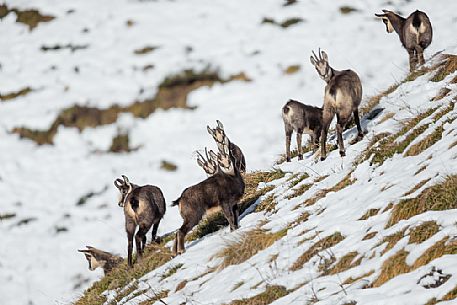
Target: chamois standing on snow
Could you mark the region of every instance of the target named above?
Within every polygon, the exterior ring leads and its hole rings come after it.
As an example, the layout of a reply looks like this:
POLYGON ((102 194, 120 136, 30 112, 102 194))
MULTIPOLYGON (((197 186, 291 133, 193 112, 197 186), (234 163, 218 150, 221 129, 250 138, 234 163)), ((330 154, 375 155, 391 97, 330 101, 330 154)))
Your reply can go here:
POLYGON ((138 259, 141 259, 146 242, 146 234, 152 226, 152 241, 156 241, 156 235, 159 224, 166 211, 165 200, 162 191, 158 187, 150 185, 140 186, 134 184, 129 181, 127 177, 123 175, 123 180, 118 178, 114 181, 114 185, 119 189, 120 195, 118 205, 124 208, 125 222, 125 227, 128 239, 128 263, 131 268, 133 265, 132 253, 133 249, 133 238, 137 226, 140 226, 135 236, 136 249, 138 259))
POLYGON ((286 137, 286 158, 287 162, 291 162, 290 147, 291 137, 294 130, 297 134, 297 141, 298 159, 303 160, 302 149, 302 134, 305 133, 311 135, 310 144, 308 145, 313 145, 313 151, 317 150, 322 129, 322 108, 306 105, 294 100, 290 100, 282 107, 282 116, 284 124, 286 137))
POLYGON ((432 26, 428 17, 424 12, 417 10, 409 15, 406 19, 398 15, 391 11, 386 10, 382 10, 384 14, 375 14, 375 16, 380 17, 386 26, 386 31, 389 33, 396 32, 399 36, 401 42, 403 46, 407 51, 409 55, 410 72, 415 70, 417 63, 421 65, 425 63, 423 52, 431 44, 433 35, 432 30, 432 26))
POLYGON ((208 154, 208 151, 206 147, 205 148, 205 152, 206 158, 199 152, 197 152, 198 156, 197 157, 197 162, 199 166, 203 169, 208 176, 209 177, 214 175, 219 169, 218 163, 217 160, 217 156, 211 149, 208 154))
MULTIPOLYGON (((239 214, 238 203, 244 193, 245 188, 245 184, 238 167, 234 166, 229 145, 225 144, 222 147, 222 151, 218 153, 217 158, 220 169, 214 175, 195 185, 189 187, 184 190, 179 198, 173 202, 172 206, 178 205, 180 213, 183 219, 183 224, 177 232, 173 249, 174 254, 182 254, 185 250, 184 242, 186 234, 196 225, 197 225, 204 215, 211 210, 220 207, 226 219, 228 220, 231 230, 235 230, 239 227, 238 220, 239 214)), ((225 140, 221 143, 227 143, 225 140)))
POLYGON ((358 107, 361 101, 362 95, 362 87, 361 82, 357 74, 351 70, 343 70, 339 71, 334 69, 329 65, 327 54, 319 49, 319 58, 313 51, 310 60, 314 66, 319 75, 327 84, 325 88, 323 109, 322 118, 322 129, 320 141, 321 151, 321 160, 325 160, 326 156, 326 143, 328 130, 331 122, 336 113, 337 121, 336 128, 339 151, 341 156, 345 156, 345 151, 343 141, 342 133, 352 114, 354 115, 354 119, 357 126, 358 134, 356 140, 357 141, 363 138, 363 132, 360 123, 358 111, 358 107))
POLYGON ((89 265, 89 269, 92 271, 100 267, 104 270, 105 275, 112 271, 116 267, 123 261, 122 257, 106 252, 90 246, 86 246, 87 249, 77 250, 80 252, 84 253, 89 265))
POLYGON ((228 145, 230 152, 231 159, 234 165, 239 171, 243 175, 246 171, 246 164, 244 155, 239 147, 235 144, 229 140, 225 133, 223 125, 218 119, 217 122, 217 126, 214 130, 207 125, 208 134, 212 135, 218 147, 219 153, 223 152, 223 148, 226 143, 223 142, 228 142, 228 145))

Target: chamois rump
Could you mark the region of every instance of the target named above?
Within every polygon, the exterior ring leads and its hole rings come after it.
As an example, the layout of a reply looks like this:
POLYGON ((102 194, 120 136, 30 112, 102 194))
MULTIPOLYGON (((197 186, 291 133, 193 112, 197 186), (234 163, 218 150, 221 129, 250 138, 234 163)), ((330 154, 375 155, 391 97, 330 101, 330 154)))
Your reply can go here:
POLYGON ((391 11, 383 10, 383 14, 375 14, 375 16, 381 18, 385 25, 388 33, 396 32, 398 35, 403 47, 407 50, 409 57, 410 72, 414 71, 418 63, 422 66, 425 62, 423 52, 431 43, 433 34, 431 22, 428 17, 424 12, 417 10, 409 15, 407 18, 400 16, 391 11))
POLYGON ((303 160, 302 147, 302 134, 305 133, 310 135, 311 137, 309 145, 313 145, 313 151, 317 150, 322 129, 322 108, 306 105, 294 100, 289 100, 282 108, 282 116, 284 124, 286 137, 286 158, 287 162, 291 162, 290 144, 293 131, 295 131, 297 135, 297 141, 298 159, 303 160))
POLYGON ((165 200, 162 191, 158 187, 151 185, 139 186, 130 182, 127 177, 123 175, 123 180, 118 178, 114 181, 114 185, 119 189, 120 195, 118 205, 124 208, 125 222, 125 227, 128 239, 128 264, 131 268, 133 265, 132 253, 133 249, 133 238, 136 228, 139 227, 138 231, 135 236, 136 249, 138 260, 141 259, 146 242, 146 234, 152 226, 152 241, 156 241, 156 235, 159 224, 166 211, 165 200))
POLYGON ((326 142, 329 127, 336 113, 337 121, 336 128, 339 151, 341 156, 345 156, 345 152, 342 133, 352 114, 354 115, 354 119, 357 126, 358 133, 356 141, 363 139, 363 132, 360 123, 358 111, 358 107, 361 101, 362 95, 362 85, 359 77, 353 70, 343 70, 339 71, 334 69, 329 65, 327 54, 319 49, 319 58, 313 51, 310 60, 321 78, 326 82, 322 118, 322 129, 320 141, 321 151, 321 160, 325 160, 326 156, 326 142))
POLYGON ((226 219, 228 220, 231 230, 236 230, 239 226, 238 220, 239 214, 238 202, 244 194, 245 184, 240 172, 240 169, 233 164, 233 158, 227 142, 222 139, 222 149, 217 156, 218 165, 220 168, 214 175, 195 185, 189 187, 184 190, 179 198, 173 202, 172 206, 178 205, 180 213, 183 219, 183 224, 177 232, 173 249, 175 255, 185 252, 185 248, 184 244, 186 235, 202 218, 208 211, 220 207, 226 219))
POLYGON ((213 129, 207 126, 208 133, 212 136, 216 143, 218 147, 219 152, 223 152, 223 147, 226 143, 223 142, 228 142, 228 146, 230 151, 230 155, 235 168, 236 166, 242 175, 246 172, 246 164, 244 155, 239 147, 235 144, 229 140, 225 133, 223 125, 218 119, 217 122, 217 127, 213 129))
POLYGON ((103 269, 105 275, 112 271, 116 267, 123 261, 122 257, 106 252, 90 246, 86 246, 87 249, 77 250, 80 252, 84 253, 89 265, 89 269, 92 271, 100 267, 103 269))

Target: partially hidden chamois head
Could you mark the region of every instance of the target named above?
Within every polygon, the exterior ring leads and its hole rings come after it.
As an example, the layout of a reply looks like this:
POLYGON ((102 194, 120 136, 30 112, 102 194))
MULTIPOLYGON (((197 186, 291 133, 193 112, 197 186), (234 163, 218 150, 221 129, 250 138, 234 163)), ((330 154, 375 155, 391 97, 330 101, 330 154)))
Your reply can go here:
POLYGON ((127 177, 123 175, 122 176, 123 180, 118 178, 114 181, 114 185, 118 188, 120 192, 118 204, 120 207, 124 207, 126 203, 129 194, 133 191, 133 187, 132 183, 130 183, 127 177))
POLYGON ((390 33, 394 32, 394 28, 389 18, 390 18, 395 15, 396 15, 395 13, 387 10, 382 10, 384 14, 375 14, 375 16, 381 18, 386 27, 386 31, 389 33, 390 33))
POLYGON ((217 156, 218 164, 221 170, 225 173, 229 175, 235 175, 235 169, 231 158, 230 155, 229 145, 228 144, 225 140, 222 146, 223 150, 218 152, 217 156))
POLYGON ((328 57, 326 53, 319 48, 319 52, 318 50, 319 58, 312 50, 312 55, 310 56, 310 60, 312 64, 315 68, 319 75, 324 81, 329 82, 330 79, 332 75, 332 69, 329 64, 328 61, 328 57))
POLYGON ((213 129, 208 126, 207 127, 208 133, 212 136, 218 145, 223 143, 225 138, 225 133, 223 125, 219 120, 216 120, 217 124, 217 127, 213 129))
POLYGON ((97 255, 97 250, 99 250, 89 246, 86 246, 87 249, 79 250, 77 251, 84 253, 84 254, 89 265, 89 270, 93 271, 98 268, 104 268, 107 262, 107 260, 102 258, 97 255))
POLYGON ((197 152, 198 156, 197 157, 197 162, 200 167, 202 167, 205 172, 208 176, 211 176, 217 173, 218 169, 218 165, 217 156, 211 149, 208 154, 208 151, 206 147, 205 148, 205 152, 206 158, 199 152, 197 152))

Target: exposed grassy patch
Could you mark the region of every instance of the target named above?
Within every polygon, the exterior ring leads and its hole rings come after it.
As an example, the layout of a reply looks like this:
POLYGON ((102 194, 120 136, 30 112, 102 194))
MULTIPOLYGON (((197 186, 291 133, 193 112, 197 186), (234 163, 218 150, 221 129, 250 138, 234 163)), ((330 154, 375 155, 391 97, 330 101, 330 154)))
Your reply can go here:
POLYGON ((373 238, 378 232, 374 231, 374 232, 367 233, 362 239, 363 240, 368 240, 373 238))
POLYGON ((355 8, 347 5, 344 5, 339 8, 340 13, 344 15, 346 15, 351 13, 356 12, 359 10, 355 8))
POLYGON ((432 179, 430 178, 428 178, 424 180, 415 185, 415 186, 403 195, 404 196, 408 196, 412 194, 419 189, 424 185, 432 179))
POLYGON ((414 174, 416 176, 417 175, 426 169, 427 167, 428 166, 424 165, 422 167, 417 170, 414 174))
POLYGON ((434 97, 430 100, 433 101, 438 101, 447 96, 451 91, 452 90, 446 87, 445 87, 441 89, 440 89, 439 93, 434 97))
POLYGON ((106 297, 102 293, 107 290, 121 289, 133 280, 138 279, 147 273, 153 270, 167 262, 173 257, 171 251, 163 246, 155 245, 148 245, 145 250, 144 256, 142 261, 135 263, 133 268, 128 268, 126 260, 100 280, 94 283, 91 287, 87 289, 82 297, 73 304, 78 305, 96 305, 106 303, 106 297))
POLYGON ((402 83, 396 83, 388 88, 384 91, 372 97, 365 103, 361 106, 359 110, 360 116, 363 116, 369 113, 373 110, 375 106, 379 104, 380 100, 384 97, 390 94, 396 90, 401 84, 402 83))
POLYGON ((391 216, 387 224, 387 228, 397 223, 401 220, 410 218, 428 211, 439 211, 457 208, 457 175, 453 176, 449 176, 442 182, 432 186, 424 190, 415 198, 401 200, 393 209, 391 216))
POLYGON ((358 220, 365 220, 373 216, 377 215, 380 209, 370 209, 358 220))
POLYGON ((457 56, 455 55, 448 54, 444 54, 445 61, 444 62, 435 74, 431 79, 431 81, 436 82, 442 81, 445 77, 453 73, 457 70, 457 56))
POLYGON ((305 263, 309 261, 312 257, 316 255, 320 252, 334 246, 340 242, 344 239, 340 232, 335 233, 325 237, 321 239, 312 246, 299 257, 295 263, 291 266, 290 270, 295 271, 301 269, 305 263))
POLYGON ((165 171, 172 172, 176 171, 177 169, 177 165, 169 161, 163 160, 162 160, 160 165, 160 169, 165 171))
POLYGON ((129 146, 129 134, 126 132, 121 132, 119 133, 113 137, 111 145, 109 149, 109 151, 114 153, 129 152, 132 150, 129 146))
POLYGON ((265 291, 255 296, 249 298, 245 298, 240 300, 235 300, 226 305, 264 305, 269 304, 273 302, 278 299, 284 297, 291 292, 283 286, 273 285, 271 286, 267 286, 265 291))
POLYGON ((306 173, 305 173, 301 175, 298 175, 298 174, 294 177, 295 178, 290 180, 292 180, 290 184, 290 188, 292 188, 294 187, 301 182, 309 177, 310 176, 306 173))
MULTIPOLYGON (((273 189, 275 187, 270 186, 259 189, 256 188, 261 181, 267 183, 284 177, 285 172, 278 170, 273 170, 264 172, 260 171, 248 173, 244 176, 245 186, 245 192, 239 204, 240 215, 248 208, 257 201, 257 199, 273 189)), ((221 228, 227 226, 228 222, 220 211, 216 213, 212 214, 200 222, 187 237, 187 240, 195 240, 217 231, 221 228)))
POLYGON ((293 189, 293 192, 287 196, 286 197, 287 199, 291 199, 302 195, 304 193, 311 188, 312 184, 302 184, 300 187, 293 189))
POLYGON ((411 243, 420 244, 434 235, 439 231, 439 227, 437 223, 434 221, 427 221, 411 229, 409 234, 410 238, 409 239, 409 243, 411 243))
POLYGON ((0 101, 8 101, 16 98, 20 96, 24 96, 28 94, 33 91, 32 88, 27 86, 19 90, 14 92, 10 92, 5 94, 0 93, 0 101))
POLYGON ((387 242, 387 245, 381 253, 381 255, 383 255, 394 247, 397 243, 399 241, 404 237, 406 229, 399 231, 391 235, 384 237, 384 239, 376 246, 378 246, 387 242))
POLYGON ((442 137, 444 130, 444 124, 451 122, 452 121, 448 120, 447 121, 438 126, 435 130, 419 142, 413 145, 406 151, 405 156, 416 156, 418 155, 442 139, 442 137))
POLYGON ((115 305, 119 303, 123 298, 129 295, 138 288, 138 281, 135 281, 126 288, 121 288, 116 295, 113 300, 112 300, 106 305, 115 305))
POLYGON ((65 45, 56 44, 54 45, 45 45, 41 46, 40 50, 44 52, 53 51, 57 51, 65 49, 67 49, 73 52, 80 50, 86 49, 90 46, 88 44, 82 45, 67 44, 65 45))
POLYGON ((239 282, 235 284, 231 290, 231 292, 235 291, 236 290, 242 286, 245 282, 243 281, 239 281, 239 282))
POLYGON ((184 280, 179 283, 178 284, 176 287, 175 292, 176 292, 183 289, 187 285, 188 281, 186 280, 184 280))
POLYGON ((134 54, 138 55, 142 55, 150 53, 154 51, 159 48, 156 46, 144 46, 146 47, 136 49, 134 50, 134 54))
POLYGON ((148 296, 148 298, 144 301, 140 302, 139 305, 152 305, 168 296, 169 290, 163 290, 158 292, 157 293, 153 291, 152 296, 150 292, 146 293, 148 296))
POLYGON ((401 250, 393 256, 386 260, 383 264, 381 268, 381 272, 379 276, 373 283, 373 287, 378 287, 382 285, 391 279, 401 274, 405 273, 410 272, 410 266, 406 264, 406 259, 408 252, 401 250))
POLYGON ((245 233, 239 240, 230 242, 214 256, 224 259, 219 268, 222 269, 231 265, 241 264, 259 252, 271 246, 276 241, 286 235, 287 230, 283 230, 273 233, 271 233, 261 229, 255 229, 245 233))
POLYGON ((275 209, 276 205, 276 201, 273 195, 270 195, 259 203, 256 207, 255 211, 257 212, 264 211, 269 212, 273 212, 275 209))
POLYGON ((413 270, 423 266, 429 263, 435 259, 441 257, 445 255, 457 254, 457 243, 454 241, 450 241, 448 237, 443 238, 443 239, 436 243, 431 247, 426 250, 414 263, 412 267, 413 270))
POLYGON ((451 149, 456 146, 457 146, 457 141, 454 141, 454 142, 450 144, 448 148, 451 149))
POLYGON ((9 8, 6 4, 0 5, 0 20, 6 16, 11 13, 15 13, 16 17, 16 22, 26 24, 29 28, 29 30, 33 30, 40 22, 48 22, 54 19, 55 17, 48 15, 42 15, 39 11, 35 10, 21 10, 17 8, 9 8))
POLYGON ((348 253, 342 257, 340 259, 334 266, 326 270, 324 274, 336 274, 347 270, 356 266, 358 266, 353 262, 356 257, 357 257, 358 253, 359 252, 353 251, 348 253))
POLYGON ((293 228, 294 227, 308 220, 309 216, 310 216, 309 212, 306 211, 304 212, 290 224, 293 228))
POLYGON ((183 265, 182 263, 179 263, 168 269, 167 270, 163 275, 162 273, 161 280, 162 280, 169 277, 177 272, 183 265))
POLYGON ((283 72, 284 74, 289 75, 297 73, 299 71, 301 67, 300 65, 291 65, 287 67, 283 72))
POLYGON ((366 273, 361 275, 361 276, 354 278, 351 277, 346 279, 343 283, 345 285, 351 284, 359 280, 369 276, 373 274, 374 272, 374 270, 372 270, 366 273))
POLYGON ((69 127, 74 127, 81 131, 87 128, 93 128, 101 125, 112 124, 116 122, 120 113, 129 113, 138 118, 146 118, 158 109, 164 109, 179 108, 190 109, 187 104, 187 98, 188 94, 197 89, 204 86, 212 86, 215 82, 223 83, 233 80, 230 78, 227 80, 221 79, 217 71, 207 68, 201 71, 186 70, 180 73, 166 77, 159 86, 158 92, 155 97, 135 102, 128 106, 122 106, 114 105, 108 108, 102 109, 77 105, 63 110, 61 112, 47 130, 37 130, 24 127, 13 128, 12 132, 17 134, 22 138, 33 140, 39 145, 46 144, 53 144, 53 139, 60 126, 69 127))
POLYGON ((268 17, 264 17, 261 23, 264 24, 270 24, 278 26, 282 28, 287 28, 293 25, 304 22, 304 19, 303 19, 299 17, 294 17, 283 20, 285 21, 279 22, 277 21, 272 18, 268 17))
POLYGON ((423 75, 429 72, 434 68, 432 67, 422 67, 422 68, 415 70, 409 73, 407 77, 406 77, 404 81, 413 81, 417 79, 418 77, 423 75))

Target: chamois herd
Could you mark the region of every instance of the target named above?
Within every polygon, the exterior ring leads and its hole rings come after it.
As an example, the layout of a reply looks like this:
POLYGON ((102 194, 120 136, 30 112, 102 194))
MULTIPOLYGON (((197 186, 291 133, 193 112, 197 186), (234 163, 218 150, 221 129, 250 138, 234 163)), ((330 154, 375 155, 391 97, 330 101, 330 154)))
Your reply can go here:
MULTIPOLYGON (((217 152, 205 149, 205 156, 198 152, 197 163, 209 177, 199 183, 185 189, 177 200, 173 201, 172 206, 178 206, 183 222, 182 226, 176 231, 173 249, 175 256, 185 252, 185 236, 211 210, 220 209, 227 220, 232 231, 239 227, 239 209, 238 204, 245 191, 244 175, 246 171, 245 158, 240 148, 228 139, 221 121, 217 121, 217 126, 213 128, 207 126, 207 130, 217 144, 217 152)), ((330 66, 327 53, 319 49, 318 54, 312 53, 310 61, 315 68, 320 78, 326 82, 322 107, 310 106, 290 99, 282 108, 282 114, 286 138, 286 161, 291 162, 290 142, 293 131, 297 134, 297 143, 298 159, 303 160, 302 143, 302 133, 310 134, 310 144, 315 153, 320 146, 320 158, 322 162, 327 156, 326 143, 329 127, 335 115, 337 119, 336 124, 337 143, 341 157, 345 156, 345 151, 342 134, 347 124, 353 116, 357 129, 357 135, 354 142, 361 140, 363 136, 358 110, 362 96, 362 85, 358 74, 351 70, 337 70, 330 66)), ((152 185, 139 186, 129 181, 123 174, 121 178, 115 179, 114 184, 119 191, 118 205, 123 208, 128 242, 128 266, 133 267, 133 238, 135 241, 137 260, 141 260, 146 243, 146 234, 152 228, 151 242, 160 242, 156 235, 159 224, 166 211, 165 199, 160 188, 152 185)), ((432 27, 429 19, 425 13, 417 10, 405 18, 387 10, 383 10, 383 14, 374 14, 385 23, 387 33, 396 32, 409 55, 410 72, 425 62, 423 52, 430 45, 432 38, 432 27)), ((124 260, 120 257, 86 245, 86 249, 78 250, 84 254, 92 271, 101 266, 106 274, 124 260)))

